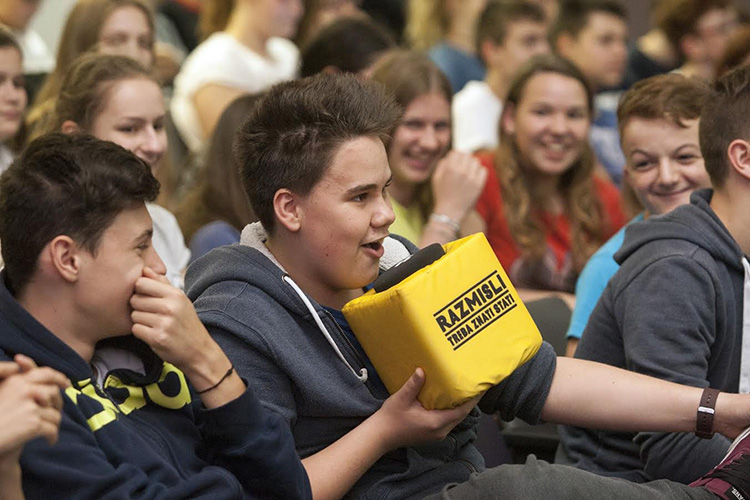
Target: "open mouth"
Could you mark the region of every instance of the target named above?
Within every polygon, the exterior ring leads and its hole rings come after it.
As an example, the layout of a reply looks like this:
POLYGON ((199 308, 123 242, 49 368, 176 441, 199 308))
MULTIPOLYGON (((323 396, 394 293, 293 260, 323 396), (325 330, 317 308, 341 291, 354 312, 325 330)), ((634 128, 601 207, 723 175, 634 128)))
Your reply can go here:
POLYGON ((381 250, 383 247, 382 243, 379 241, 375 241, 373 242, 364 244, 363 246, 367 248, 371 249, 377 252, 381 250))
POLYGON ((365 252, 367 254, 376 259, 380 259, 384 253, 384 249, 383 242, 384 238, 383 238, 361 245, 365 252))

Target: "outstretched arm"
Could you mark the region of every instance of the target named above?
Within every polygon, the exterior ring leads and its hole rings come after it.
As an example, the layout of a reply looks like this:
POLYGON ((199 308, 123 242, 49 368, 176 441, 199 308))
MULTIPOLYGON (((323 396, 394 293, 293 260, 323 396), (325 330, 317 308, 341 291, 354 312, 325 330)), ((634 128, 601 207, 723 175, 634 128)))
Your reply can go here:
MULTIPOLYGON (((669 432, 693 432, 696 428, 697 409, 703 389, 681 385, 594 362, 571 358, 559 357, 550 392, 542 411, 542 418, 547 421, 590 428, 635 432, 645 430, 669 432)), ((721 393, 717 400, 714 421, 714 430, 732 439, 750 425, 750 395, 721 393)))

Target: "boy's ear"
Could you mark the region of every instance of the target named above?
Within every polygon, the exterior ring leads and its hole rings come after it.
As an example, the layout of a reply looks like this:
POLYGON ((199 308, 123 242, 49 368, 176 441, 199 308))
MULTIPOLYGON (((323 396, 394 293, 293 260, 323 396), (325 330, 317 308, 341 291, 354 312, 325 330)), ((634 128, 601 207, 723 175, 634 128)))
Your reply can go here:
POLYGON ((42 258, 44 266, 48 268, 48 272, 56 273, 64 280, 72 283, 77 281, 82 263, 80 247, 73 239, 65 235, 56 236, 45 248, 42 258))
POLYGON ((502 129, 506 134, 513 135, 515 132, 515 106, 511 103, 507 103, 502 113, 500 126, 501 125, 502 129))
POLYGON ((572 48, 575 41, 572 35, 568 32, 564 32, 559 34, 555 40, 553 40, 553 47, 555 52, 564 58, 569 59, 572 48))
POLYGON ((485 65, 489 66, 494 60, 499 47, 500 46, 490 39, 484 39, 480 44, 479 48, 480 52, 481 60, 485 62, 485 65))
POLYGON ((65 120, 61 127, 61 132, 65 134, 71 134, 79 132, 80 128, 77 123, 71 120, 65 120))
POLYGON ((729 144, 727 152, 729 161, 733 169, 741 176, 750 181, 750 143, 742 139, 736 139, 729 144))
POLYGON ((274 210, 278 223, 291 232, 297 232, 301 226, 300 215, 299 196, 287 189, 279 189, 274 196, 273 202, 274 210))

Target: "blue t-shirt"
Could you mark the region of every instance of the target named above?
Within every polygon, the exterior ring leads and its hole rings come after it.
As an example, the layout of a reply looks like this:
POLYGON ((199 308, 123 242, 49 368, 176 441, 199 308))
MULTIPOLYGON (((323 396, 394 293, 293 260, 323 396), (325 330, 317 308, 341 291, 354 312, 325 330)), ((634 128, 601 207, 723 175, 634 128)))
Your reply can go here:
POLYGON ((434 46, 429 52, 429 57, 449 79, 454 93, 460 91, 468 81, 476 80, 480 81, 484 79, 485 75, 485 69, 480 60, 473 55, 443 42, 434 46))
MULTIPOLYGON (((585 328, 592 312, 611 277, 618 271, 619 265, 614 259, 614 255, 623 244, 626 225, 606 242, 589 260, 578 278, 575 291, 576 297, 576 303, 566 336, 579 339, 585 328)), ((644 220, 643 213, 632 219, 628 224, 644 220)))
POLYGON ((351 328, 343 313, 339 310, 323 306, 330 313, 361 358, 364 365, 367 370, 369 379, 376 388, 380 389, 387 394, 389 393, 385 387, 376 370, 351 328))
POLYGON ((625 157, 621 149, 616 110, 621 93, 616 92, 604 92, 595 97, 595 114, 589 134, 590 143, 599 162, 604 167, 615 186, 621 186, 625 162, 625 157))
POLYGON ((196 231, 190 241, 191 263, 199 257, 213 249, 222 246, 240 242, 240 232, 235 228, 229 224, 223 221, 214 221, 203 226, 196 231))

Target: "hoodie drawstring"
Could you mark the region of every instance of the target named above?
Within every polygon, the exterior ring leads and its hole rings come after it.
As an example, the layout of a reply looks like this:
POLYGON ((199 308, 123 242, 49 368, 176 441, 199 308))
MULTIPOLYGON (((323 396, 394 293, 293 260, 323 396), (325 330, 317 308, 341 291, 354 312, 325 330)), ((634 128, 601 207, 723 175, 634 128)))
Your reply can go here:
POLYGON ((742 346, 740 374, 739 392, 743 394, 750 393, 750 264, 744 256, 742 262, 744 269, 743 317, 742 346))
POLYGON ((333 339, 330 333, 326 328, 307 296, 305 294, 292 279, 289 275, 284 275, 283 280, 287 282, 295 291, 302 300, 319 328, 340 359, 344 362, 361 383, 365 383, 368 379, 368 373, 366 368, 362 368, 358 374, 346 359, 333 339))

